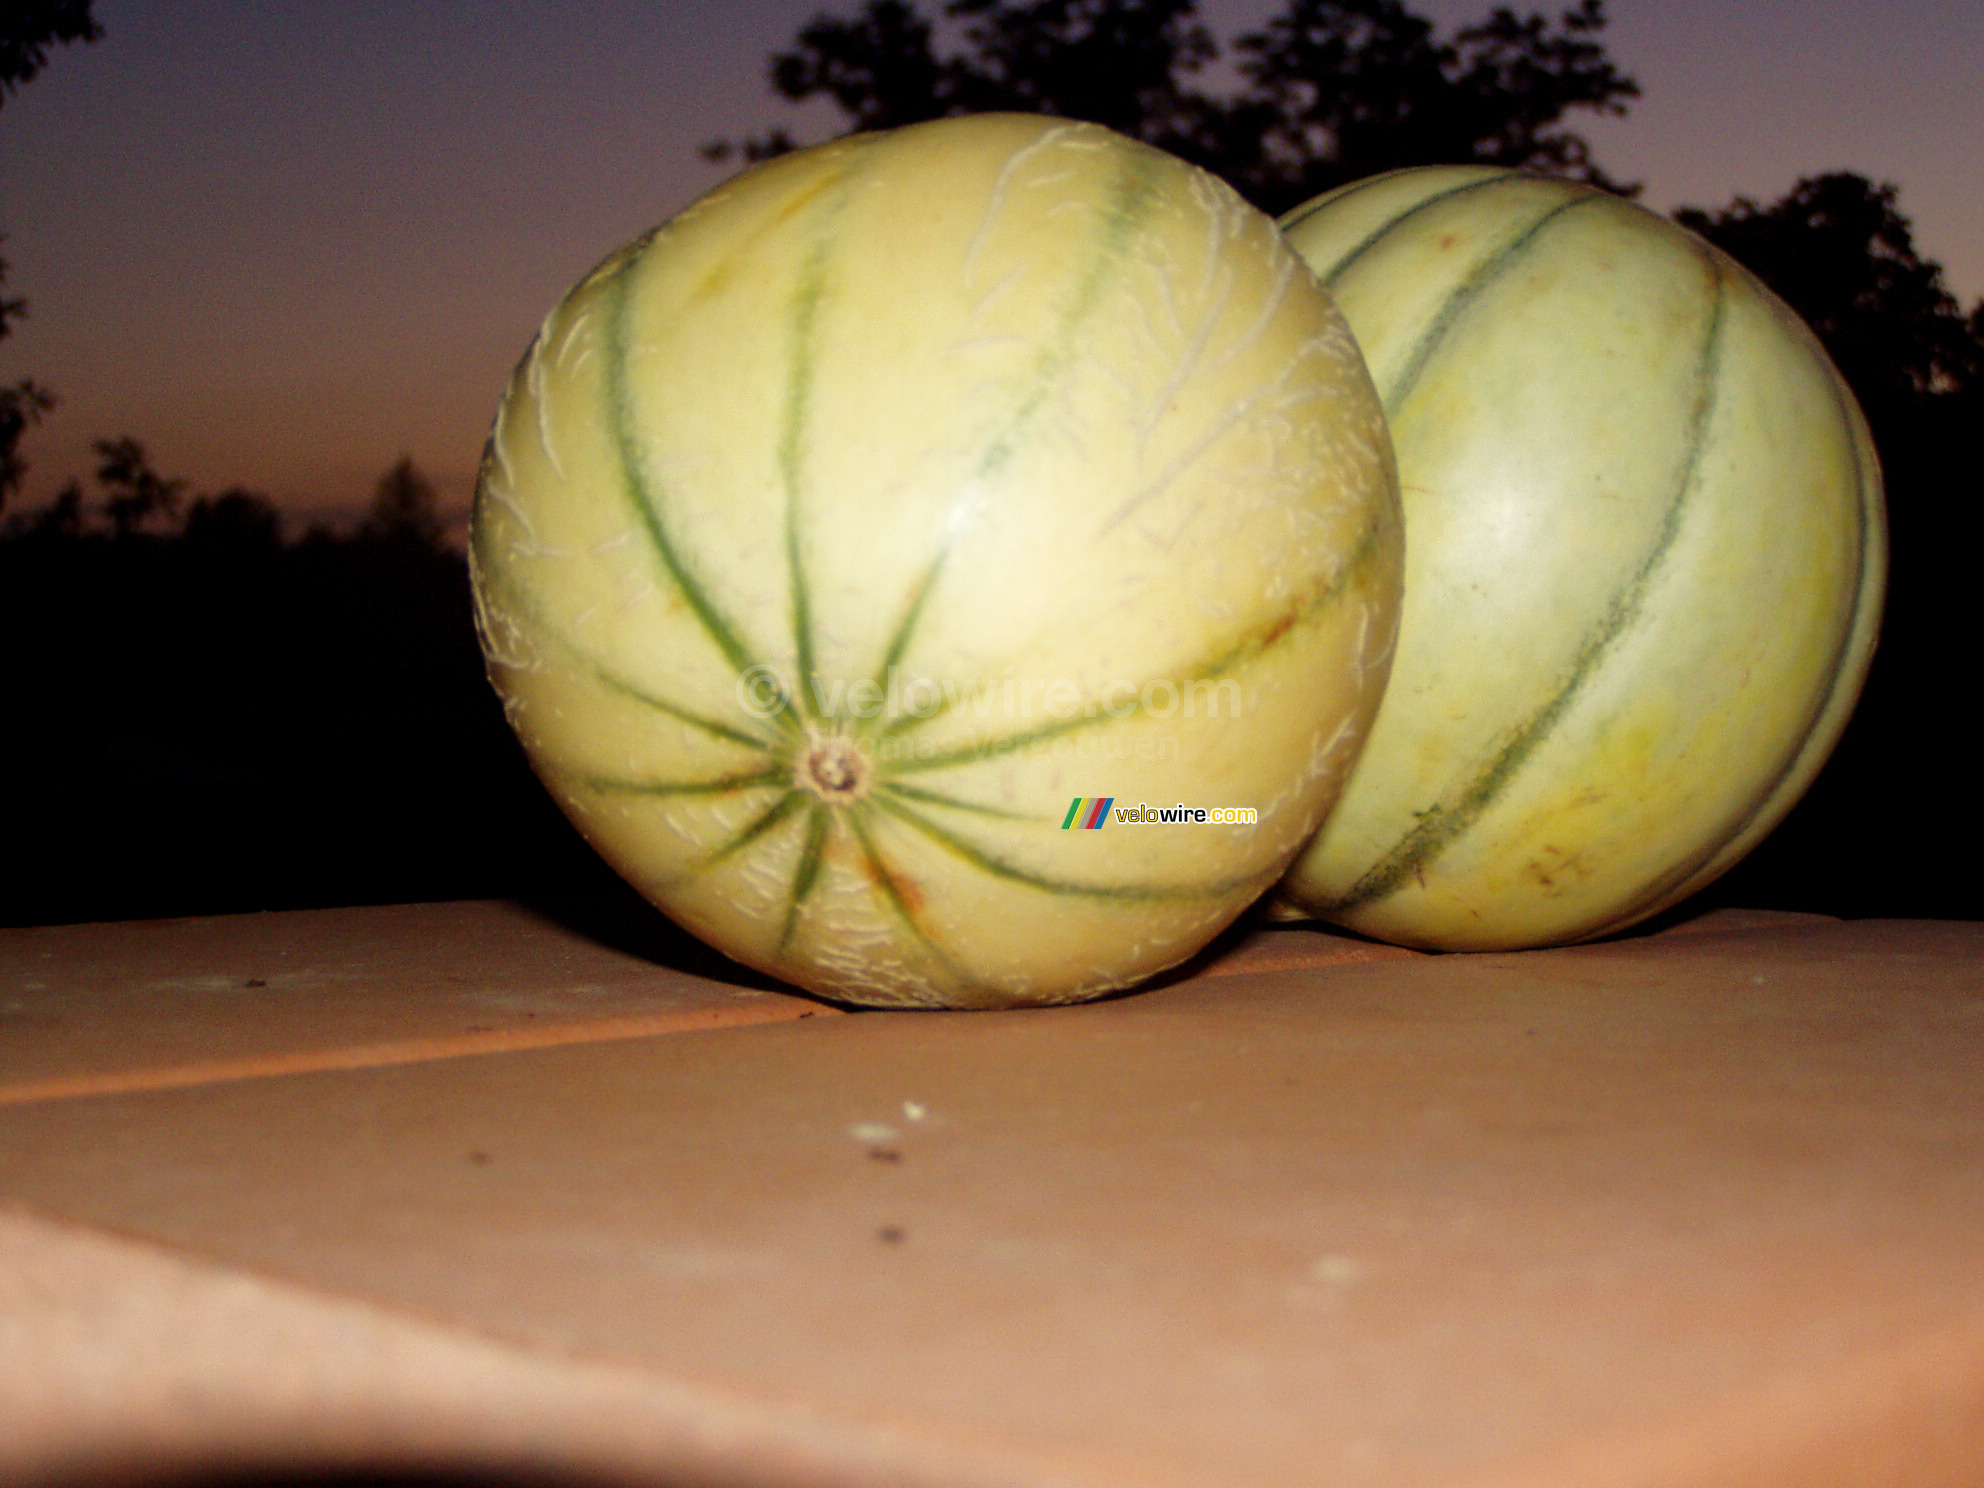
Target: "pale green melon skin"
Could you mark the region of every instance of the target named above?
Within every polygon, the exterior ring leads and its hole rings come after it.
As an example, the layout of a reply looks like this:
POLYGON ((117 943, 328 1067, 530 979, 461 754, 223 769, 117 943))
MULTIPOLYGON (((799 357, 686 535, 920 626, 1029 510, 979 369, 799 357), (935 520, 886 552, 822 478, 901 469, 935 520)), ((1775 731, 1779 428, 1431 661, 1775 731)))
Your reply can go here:
POLYGON ((471 554, 481 634, 491 677, 540 776, 597 850, 666 913, 738 960, 834 998, 882 1006, 1001 1006, 1072 1001, 1130 984, 1190 956, 1278 877, 1334 799, 1378 703, 1395 636, 1401 563, 1395 476, 1376 396, 1341 316, 1267 220, 1206 174, 1092 125, 984 115, 840 141, 750 170, 601 266, 556 307, 500 405, 473 510, 471 554), (884 679, 992 683, 991 710, 861 719, 801 684, 795 709, 758 717, 739 694, 739 675, 760 667, 831 690, 884 679), (1072 797, 1257 808, 1257 827, 1061 829, 1072 797), (1111 719, 1113 682, 1230 682, 1217 716, 1156 707, 1111 719), (805 761, 833 737, 859 753, 861 795, 825 797, 805 761), (1045 693, 1006 698, 1005 681, 1066 682, 1056 717, 1045 693))
POLYGON ((1343 188, 1289 214, 1282 228, 1336 297, 1365 353, 1393 434, 1408 536, 1406 599, 1394 672, 1372 736, 1337 809, 1279 888, 1279 904, 1388 940, 1435 950, 1509 949, 1575 941, 1622 929, 1681 901, 1733 866, 1794 804, 1830 753, 1859 693, 1876 641, 1886 565, 1885 518, 1876 456, 1858 406, 1807 328, 1744 269, 1670 221, 1602 192, 1486 167, 1405 170, 1343 188))

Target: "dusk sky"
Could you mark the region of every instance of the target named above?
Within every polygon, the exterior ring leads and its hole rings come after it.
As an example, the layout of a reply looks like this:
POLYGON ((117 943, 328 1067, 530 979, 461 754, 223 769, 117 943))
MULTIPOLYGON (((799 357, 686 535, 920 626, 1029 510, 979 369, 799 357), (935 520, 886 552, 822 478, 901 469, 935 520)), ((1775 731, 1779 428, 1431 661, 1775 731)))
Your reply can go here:
MULTIPOLYGON (((807 140, 829 133, 831 110, 796 116, 768 93, 764 60, 818 10, 853 13, 853 1, 753 0, 713 5, 605 0, 97 0, 104 41, 57 50, 48 69, 0 109, 0 249, 32 311, 0 351, 0 381, 30 374, 59 393, 60 410, 27 439, 29 505, 90 468, 89 441, 128 433, 146 442, 159 468, 205 491, 239 483, 272 494, 297 518, 362 507, 380 472, 409 452, 455 507, 465 503, 482 437, 508 370, 557 295, 610 249, 668 216, 727 173, 698 158, 699 144, 791 121, 807 140)), ((1724 206, 1737 193, 1773 200, 1803 174, 1844 168, 1898 183, 1922 253, 1941 262, 1966 305, 1984 290, 1984 8, 1977 0, 1611 0, 1608 46, 1645 94, 1625 119, 1580 124, 1611 174, 1644 182, 1649 206, 1724 206)), ((1280 8, 1276 0, 1201 0, 1204 19, 1229 38, 1280 8)), ((1487 14, 1488 3, 1424 0, 1414 7, 1450 28, 1487 14)))

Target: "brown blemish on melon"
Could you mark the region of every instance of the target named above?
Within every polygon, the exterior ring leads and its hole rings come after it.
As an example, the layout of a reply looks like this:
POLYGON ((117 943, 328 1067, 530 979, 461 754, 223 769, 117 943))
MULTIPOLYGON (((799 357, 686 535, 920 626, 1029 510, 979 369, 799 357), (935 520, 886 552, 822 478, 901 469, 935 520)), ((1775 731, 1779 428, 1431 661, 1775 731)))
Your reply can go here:
POLYGON ((868 877, 879 887, 892 894, 907 913, 913 916, 921 912, 925 903, 925 896, 913 880, 888 870, 885 866, 872 859, 864 859, 863 867, 868 877))
POLYGON ((1299 613, 1292 609, 1278 619, 1264 636, 1260 643, 1262 650, 1271 646, 1294 627, 1299 613))

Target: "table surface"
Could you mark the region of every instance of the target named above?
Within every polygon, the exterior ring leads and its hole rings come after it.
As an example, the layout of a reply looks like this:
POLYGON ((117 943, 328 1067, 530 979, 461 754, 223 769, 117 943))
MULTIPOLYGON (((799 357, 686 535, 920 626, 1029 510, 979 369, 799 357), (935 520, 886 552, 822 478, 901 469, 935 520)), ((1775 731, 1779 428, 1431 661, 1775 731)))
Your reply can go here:
POLYGON ((1422 956, 1299 927, 1229 938, 1162 987, 1084 1007, 1001 1013, 846 1013, 700 959, 592 936, 516 905, 477 902, 0 932, 0 1479, 70 1483, 95 1472, 418 1465, 617 1480, 810 1485, 1637 1485, 1975 1483, 1984 1478, 1984 925, 1724 913, 1652 936, 1523 955, 1422 956))

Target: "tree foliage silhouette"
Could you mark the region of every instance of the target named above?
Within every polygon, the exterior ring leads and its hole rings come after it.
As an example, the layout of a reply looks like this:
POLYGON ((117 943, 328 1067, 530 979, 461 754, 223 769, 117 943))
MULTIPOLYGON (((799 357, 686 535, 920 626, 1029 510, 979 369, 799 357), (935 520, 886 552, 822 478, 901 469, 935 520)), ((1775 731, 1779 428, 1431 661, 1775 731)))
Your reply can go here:
MULTIPOLYGON (((0 8, 0 105, 45 66, 51 45, 98 40, 103 33, 92 16, 92 0, 10 0, 0 8)), ((18 452, 22 438, 56 404, 53 393, 26 377, 0 389, 0 511, 20 487, 28 467, 18 452)), ((6 339, 12 321, 26 314, 26 300, 0 295, 0 340, 6 339)), ((0 257, 0 286, 5 284, 8 264, 0 257)))
POLYGON ((1917 253, 1909 220, 1899 211, 1897 186, 1843 171, 1801 178, 1783 198, 1765 207, 1743 196, 1722 210, 1680 209, 1676 219, 1724 249, 1770 285, 1813 328, 1862 400, 1877 406, 1918 395, 1984 388, 1984 299, 1967 316, 1945 284, 1941 266, 1917 253))
POLYGON ((55 404, 54 394, 27 377, 11 385, 0 389, 0 510, 4 510, 8 498, 20 488, 28 467, 19 450, 22 438, 55 404))
POLYGON ((443 525, 434 488, 409 456, 404 456, 379 479, 370 508, 357 533, 365 541, 431 549, 443 546, 443 525))
POLYGON ((51 46, 67 43, 92 42, 104 34, 92 15, 93 0, 10 0, 0 11, 0 104, 44 68, 51 46))
POLYGON ((1539 14, 1520 16, 1505 8, 1441 41, 1428 22, 1394 0, 1293 0, 1286 11, 1238 43, 1250 88, 1235 104, 1241 148, 1254 152, 1235 160, 1235 183, 1255 197, 1284 208, 1347 181, 1408 165, 1474 163, 1527 168, 1623 190, 1594 164, 1588 142, 1562 123, 1574 109, 1621 116, 1639 87, 1611 63, 1599 38, 1606 22, 1601 0, 1584 0, 1552 22, 1539 14))
POLYGON ((266 496, 240 487, 230 487, 220 492, 197 497, 187 509, 181 535, 190 543, 244 550, 268 550, 281 545, 283 524, 280 512, 266 496))
POLYGON ((96 441, 93 446, 100 459, 94 475, 106 494, 103 507, 114 537, 128 539, 175 516, 185 484, 184 480, 163 478, 152 466, 143 444, 127 435, 117 439, 96 441))
MULTIPOLYGON (((19 451, 22 438, 57 403, 52 392, 28 377, 0 388, 0 511, 4 511, 8 498, 20 488, 28 466, 19 451)), ((26 314, 26 300, 0 294, 0 341, 4 341, 11 332, 11 323, 26 314)), ((6 283, 7 267, 5 259, 0 257, 0 287, 6 283)))
MULTIPOLYGON (((1234 44, 1241 82, 1223 94, 1202 90, 1194 82, 1222 52, 1197 18, 1194 0, 948 0, 941 13, 962 45, 940 53, 936 25, 908 0, 870 0, 852 19, 818 14, 770 64, 771 87, 792 103, 829 98, 855 130, 881 129, 955 114, 1012 109, 1090 120, 1174 152, 1227 178, 1259 205, 1276 212, 1343 182, 1402 165, 1471 161, 1544 170, 1621 189, 1595 165, 1588 142, 1563 122, 1574 111, 1621 115, 1639 88, 1605 54, 1603 0, 1583 0, 1554 19, 1502 9, 1444 39, 1399 0, 1288 0, 1284 10, 1234 44)), ((788 131, 777 129, 740 145, 717 143, 706 154, 761 159, 796 147, 788 131)))
POLYGON ((97 501, 86 501, 82 485, 71 480, 51 502, 33 511, 13 514, 0 527, 0 539, 59 542, 110 537, 134 546, 184 539, 190 545, 212 551, 225 550, 245 555, 271 552, 282 545, 282 514, 267 496, 238 486, 198 496, 184 506, 183 518, 177 522, 188 481, 159 474, 142 442, 127 436, 95 442, 97 501))

